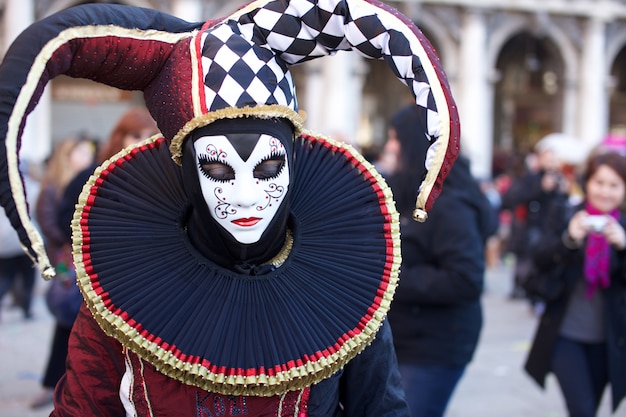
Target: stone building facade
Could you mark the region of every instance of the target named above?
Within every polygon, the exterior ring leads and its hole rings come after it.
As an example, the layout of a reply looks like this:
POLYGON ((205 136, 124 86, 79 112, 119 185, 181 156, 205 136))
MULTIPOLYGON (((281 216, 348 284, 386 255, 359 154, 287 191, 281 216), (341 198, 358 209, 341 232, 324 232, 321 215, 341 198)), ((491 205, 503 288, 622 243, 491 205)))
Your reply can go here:
MULTIPOLYGON (((492 160, 495 152, 523 153, 529 150, 543 136, 552 132, 563 132, 577 139, 583 149, 591 149, 609 132, 626 134, 626 0, 410 0, 386 1, 414 20, 438 51, 459 108, 462 130, 462 152, 470 158, 474 172, 478 177, 487 178, 492 175, 492 160)), ((351 142, 360 147, 374 150, 385 140, 387 118, 400 107, 411 102, 407 88, 394 79, 384 63, 361 59, 356 54, 340 53, 333 57, 314 61, 293 68, 301 110, 306 113, 307 123, 319 133, 351 142)), ((133 93, 115 91, 80 80, 60 78, 52 81, 44 100, 31 118, 32 140, 25 139, 24 152, 33 159, 44 158, 51 143, 62 137, 82 132, 101 138, 107 137, 107 126, 129 106, 141 103, 141 97, 133 93), (93 121, 94 114, 104 115, 93 121)), ((73 0, 0 0, 0 56, 10 42, 27 24, 64 8, 85 2, 73 0)), ((240 0, 125 0, 118 3, 159 9, 191 21, 225 16, 245 3, 240 0)))

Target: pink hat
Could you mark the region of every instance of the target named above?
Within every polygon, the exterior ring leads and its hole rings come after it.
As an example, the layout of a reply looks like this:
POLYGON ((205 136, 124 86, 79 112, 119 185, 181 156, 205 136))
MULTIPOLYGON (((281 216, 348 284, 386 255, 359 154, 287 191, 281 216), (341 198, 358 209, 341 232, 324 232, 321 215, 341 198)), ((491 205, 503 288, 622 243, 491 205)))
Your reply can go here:
POLYGON ((600 147, 603 149, 616 152, 626 156, 626 136, 617 133, 613 133, 605 136, 600 143, 600 147))

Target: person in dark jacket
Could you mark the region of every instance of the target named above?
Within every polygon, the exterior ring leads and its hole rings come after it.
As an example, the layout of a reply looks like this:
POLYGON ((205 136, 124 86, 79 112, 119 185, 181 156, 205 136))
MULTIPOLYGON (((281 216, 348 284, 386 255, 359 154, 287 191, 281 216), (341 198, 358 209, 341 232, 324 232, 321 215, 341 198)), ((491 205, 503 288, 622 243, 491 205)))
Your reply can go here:
POLYGON ((401 110, 391 119, 389 137, 384 152, 396 153, 396 170, 387 177, 393 191, 401 218, 402 253, 401 280, 389 317, 404 387, 413 417, 439 417, 444 415, 446 407, 476 349, 482 325, 481 297, 485 270, 485 246, 487 238, 496 233, 498 224, 496 212, 482 192, 470 171, 468 161, 462 157, 458 159, 445 182, 443 190, 424 223, 413 222, 410 218, 414 207, 411 197, 413 183, 424 175, 425 169, 414 161, 423 160, 428 150, 414 139, 415 134, 423 130, 419 114, 414 105, 401 110))
POLYGON ((533 260, 539 272, 560 271, 551 279, 562 282, 563 291, 554 300, 549 301, 539 323, 525 366, 526 371, 541 387, 545 386, 546 375, 551 372, 555 375, 565 400, 570 417, 594 417, 608 383, 611 387, 613 411, 617 409, 626 392, 626 217, 618 210, 626 196, 626 158, 615 152, 590 156, 583 178, 585 200, 582 205, 554 204, 549 211, 542 238, 533 252, 533 260))

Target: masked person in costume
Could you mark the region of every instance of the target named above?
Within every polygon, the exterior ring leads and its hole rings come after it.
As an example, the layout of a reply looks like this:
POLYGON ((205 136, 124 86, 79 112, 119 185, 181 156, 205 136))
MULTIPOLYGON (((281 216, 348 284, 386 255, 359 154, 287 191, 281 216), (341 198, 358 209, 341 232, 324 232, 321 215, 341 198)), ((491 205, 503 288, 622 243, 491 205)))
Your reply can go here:
POLYGON ((0 117, 2 202, 28 253, 47 277, 53 275, 39 237, 28 218, 17 162, 22 127, 48 80, 60 74, 90 79, 123 89, 142 90, 146 103, 162 134, 118 154, 100 166, 84 187, 72 222, 74 260, 85 303, 72 329, 66 374, 56 387, 54 416, 396 416, 408 416, 386 317, 397 284, 400 255, 398 219, 391 192, 377 172, 350 146, 305 132, 288 66, 343 50, 353 50, 368 58, 383 59, 412 92, 428 126, 418 140, 431 142, 425 180, 416 185, 416 219, 425 219, 457 154, 459 130, 456 109, 436 53, 415 25, 395 10, 374 0, 255 1, 224 19, 192 24, 157 11, 125 6, 94 4, 69 9, 32 25, 13 44, 0 67, 0 117))

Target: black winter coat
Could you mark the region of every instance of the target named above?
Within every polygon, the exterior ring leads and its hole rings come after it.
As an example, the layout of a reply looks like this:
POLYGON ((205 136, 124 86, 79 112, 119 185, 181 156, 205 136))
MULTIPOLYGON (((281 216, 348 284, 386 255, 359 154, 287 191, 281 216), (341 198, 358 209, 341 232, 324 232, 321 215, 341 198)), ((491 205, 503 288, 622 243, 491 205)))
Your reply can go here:
POLYGON ((482 311, 480 299, 483 288, 485 268, 485 256, 484 247, 487 237, 495 233, 497 226, 497 215, 469 173, 468 166, 459 160, 444 185, 442 193, 429 213, 426 222, 418 223, 407 217, 401 217, 402 264, 399 284, 389 315, 399 362, 404 363, 462 366, 471 361, 477 345, 482 324, 482 311))
MULTIPOLYGON (((583 278, 585 244, 577 249, 569 249, 564 245, 562 236, 567 227, 571 215, 582 208, 582 206, 571 209, 565 204, 559 204, 550 210, 541 242, 536 246, 533 256, 534 261, 541 270, 546 270, 563 265, 563 272, 554 279, 561 279, 565 282, 563 294, 557 299, 548 303, 538 325, 525 366, 526 372, 543 388, 546 376, 550 371, 550 365, 555 345, 566 310, 568 301, 578 281, 583 278)), ((619 403, 626 395, 626 250, 619 251, 611 248, 610 273, 611 285, 603 290, 606 312, 606 343, 613 410, 617 409, 619 403)), ((626 218, 622 215, 619 220, 622 227, 626 228, 626 218)))
POLYGON ((566 194, 558 190, 546 191, 542 189, 542 182, 545 171, 534 173, 529 173, 514 180, 510 188, 502 195, 501 210, 508 210, 515 214, 511 228, 511 234, 509 238, 507 250, 519 257, 524 258, 530 255, 531 249, 536 243, 544 226, 547 211, 554 201, 567 199, 566 194), (521 206, 522 215, 518 212, 521 206), (520 215, 524 218, 516 217, 520 215))

